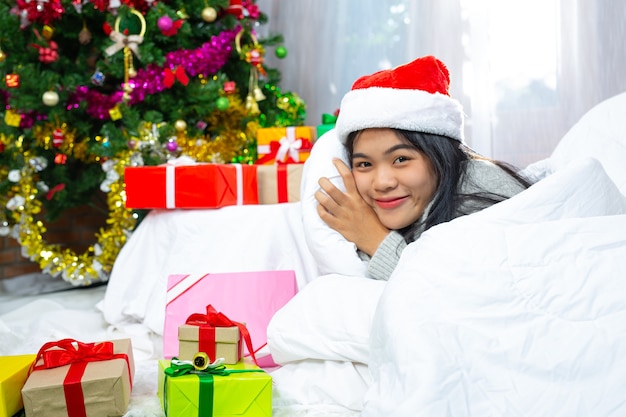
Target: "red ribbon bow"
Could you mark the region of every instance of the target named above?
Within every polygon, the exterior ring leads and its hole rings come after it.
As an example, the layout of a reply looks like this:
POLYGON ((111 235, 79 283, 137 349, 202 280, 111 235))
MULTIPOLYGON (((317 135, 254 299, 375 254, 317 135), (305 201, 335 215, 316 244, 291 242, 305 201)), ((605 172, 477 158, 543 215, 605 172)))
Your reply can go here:
MULTIPOLYGON (((186 320, 186 324, 202 327, 228 327, 237 326, 245 343, 249 353, 254 363, 258 366, 257 360, 255 356, 255 351, 253 350, 251 338, 249 332, 244 324, 230 320, 227 316, 222 313, 217 311, 212 305, 207 305, 206 309, 207 313, 205 314, 195 313, 190 315, 186 320)), ((211 360, 215 360, 215 358, 211 358, 211 360)))
POLYGON ((171 88, 175 81, 177 80, 183 85, 187 86, 189 82, 189 79, 185 72, 184 68, 182 66, 178 66, 173 72, 170 68, 164 68, 164 78, 163 83, 167 88, 171 88))
POLYGON ((35 365, 34 370, 54 368, 74 363, 110 360, 114 357, 114 350, 112 342, 104 342, 96 344, 92 343, 84 343, 71 339, 64 339, 60 341, 45 343, 39 351, 36 362, 37 363, 41 358, 42 362, 40 365, 35 365))

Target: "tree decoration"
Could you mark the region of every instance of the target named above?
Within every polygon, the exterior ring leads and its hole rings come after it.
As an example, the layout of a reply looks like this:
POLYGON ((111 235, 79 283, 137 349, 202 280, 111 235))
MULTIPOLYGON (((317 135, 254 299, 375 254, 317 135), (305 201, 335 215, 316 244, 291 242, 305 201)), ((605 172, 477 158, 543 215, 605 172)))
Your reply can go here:
POLYGON ((287 50, 284 46, 278 46, 275 50, 275 56, 280 59, 284 59, 287 55, 288 51, 287 50))
POLYGON ((202 19, 206 22, 211 23, 215 21, 217 17, 217 12, 214 8, 210 7, 206 7, 202 10, 201 15, 202 19))
POLYGON ((58 104, 59 100, 59 96, 57 92, 55 91, 47 91, 43 93, 42 98, 42 102, 47 106, 55 106, 58 104))
POLYGON ((295 119, 297 103, 276 101, 282 97, 294 98, 277 87, 281 75, 263 62, 264 48, 283 43, 279 34, 257 40, 255 29, 267 20, 251 0, 156 1, 146 0, 12 0, 0 3, 0 76, 5 82, 0 85, 0 199, 0 234, 17 239, 24 255, 38 263, 42 270, 76 285, 106 280, 119 251, 145 212, 125 209, 124 166, 158 165, 183 155, 199 162, 252 163, 256 161, 256 133, 259 128, 281 125, 295 119), (46 240, 45 222, 63 217, 66 209, 89 204, 104 192, 109 216, 106 225, 94 235, 94 243, 82 255, 46 240), (158 23, 163 16, 171 18, 171 28, 167 21, 158 23))
POLYGON ((266 98, 262 91, 258 85, 259 77, 259 73, 266 75, 265 69, 263 68, 264 54, 264 48, 258 42, 256 36, 251 33, 247 34, 252 43, 248 44, 242 46, 242 39, 244 32, 240 31, 237 35, 235 40, 237 51, 242 59, 251 65, 248 84, 248 94, 246 98, 246 107, 251 115, 257 115, 260 111, 258 106, 258 102, 266 98))

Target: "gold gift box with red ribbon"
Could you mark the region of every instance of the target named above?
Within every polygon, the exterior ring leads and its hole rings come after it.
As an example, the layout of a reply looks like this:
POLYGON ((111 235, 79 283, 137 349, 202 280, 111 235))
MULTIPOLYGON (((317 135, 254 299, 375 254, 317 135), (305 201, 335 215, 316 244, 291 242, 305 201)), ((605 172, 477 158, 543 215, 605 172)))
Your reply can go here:
POLYGON ((25 417, 79 417, 123 416, 126 412, 130 399, 134 369, 134 363, 131 340, 125 339, 95 343, 84 343, 69 338, 44 344, 38 353, 35 364, 22 389, 25 417))
POLYGON ((308 126, 294 126, 292 127, 282 127, 262 128, 257 130, 257 150, 258 156, 256 164, 261 165, 289 163, 293 164, 298 163, 304 163, 309 156, 313 145, 316 139, 316 127, 308 126))

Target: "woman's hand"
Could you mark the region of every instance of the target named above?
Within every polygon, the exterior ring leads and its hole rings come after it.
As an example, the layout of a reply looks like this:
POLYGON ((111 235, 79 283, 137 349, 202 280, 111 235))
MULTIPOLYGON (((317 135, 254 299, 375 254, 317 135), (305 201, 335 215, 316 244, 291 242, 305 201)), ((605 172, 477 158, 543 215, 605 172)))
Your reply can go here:
POLYGON ((328 178, 323 177, 318 181, 321 189, 315 193, 315 197, 319 204, 317 208, 320 217, 323 221, 349 241, 353 242, 362 251, 372 256, 389 232, 388 228, 384 227, 373 210, 363 199, 358 191, 351 171, 345 163, 337 158, 333 162, 341 177, 346 189, 345 193, 334 186, 328 178))

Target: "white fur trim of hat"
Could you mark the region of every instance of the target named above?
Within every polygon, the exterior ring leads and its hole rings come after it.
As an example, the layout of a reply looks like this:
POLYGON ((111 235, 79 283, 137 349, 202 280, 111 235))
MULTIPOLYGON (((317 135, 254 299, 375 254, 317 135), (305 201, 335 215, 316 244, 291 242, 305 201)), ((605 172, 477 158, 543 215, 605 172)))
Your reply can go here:
POLYGON ((401 66, 359 78, 342 100, 336 125, 336 131, 341 142, 345 144, 348 135, 352 132, 370 128, 392 128, 440 135, 464 142, 464 116, 461 104, 449 96, 449 73, 445 65, 434 56, 426 56, 401 66))

